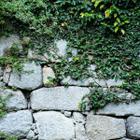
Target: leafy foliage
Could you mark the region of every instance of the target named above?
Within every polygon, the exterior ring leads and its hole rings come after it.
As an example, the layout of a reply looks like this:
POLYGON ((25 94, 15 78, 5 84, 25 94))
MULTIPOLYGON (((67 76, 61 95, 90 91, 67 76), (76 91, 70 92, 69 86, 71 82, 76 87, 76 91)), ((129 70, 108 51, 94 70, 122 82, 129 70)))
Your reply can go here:
POLYGON ((91 90, 90 94, 85 96, 82 100, 81 104, 80 105, 80 109, 84 111, 85 110, 87 106, 96 111, 101 108, 102 108, 106 105, 112 102, 116 103, 121 101, 121 98, 117 97, 115 94, 110 91, 103 91, 102 89, 98 88, 94 90, 91 90))
POLYGON ((0 139, 3 140, 18 140, 18 138, 14 136, 11 136, 2 132, 0 132, 0 139))
POLYGON ((12 47, 6 50, 5 51, 5 52, 4 56, 0 57, 0 64, 2 67, 6 67, 7 66, 12 68, 17 72, 18 72, 22 71, 23 65, 22 64, 24 61, 21 55, 20 49, 17 47, 17 44, 13 44, 12 47))
POLYGON ((5 105, 6 99, 3 99, 0 95, 0 118, 4 116, 6 113, 6 106, 5 105))
POLYGON ((87 21, 93 22, 98 25, 107 28, 116 33, 121 32, 123 34, 125 34, 125 30, 123 29, 125 25, 129 23, 128 17, 129 11, 128 9, 133 7, 139 1, 122 0, 118 1, 114 0, 85 0, 84 2, 85 12, 83 12, 81 13, 81 17, 85 19, 83 20, 89 20, 87 21), (128 6, 131 5, 132 7, 128 6))
MULTIPOLYGON (((63 38, 69 40, 69 48, 74 48, 78 50, 77 55, 73 56, 69 51, 66 57, 56 64, 54 66, 55 71, 59 81, 65 77, 70 75, 74 79, 78 79, 85 78, 91 76, 87 71, 88 66, 92 64, 96 64, 97 66, 96 71, 99 76, 106 79, 110 78, 121 79, 126 83, 121 87, 136 95, 136 99, 140 99, 139 88, 140 90, 140 55, 140 42, 139 38, 140 34, 140 0, 64 0, 3 0, 0 3, 0 10, 2 11, 0 14, 0 25, 4 26, 4 23, 10 22, 18 28, 17 32, 23 37, 28 35, 32 42, 26 46, 30 47, 35 48, 43 53, 49 50, 50 42, 52 42, 56 39, 63 38)), ((0 64, 3 65, 8 64, 13 67, 20 69, 17 64, 23 59, 18 58, 20 54, 19 53, 17 57, 12 57, 7 56, 0 59, 0 64)), ((99 97, 102 96, 97 92, 96 92, 99 97)), ((98 108, 98 104, 96 108, 98 108)))

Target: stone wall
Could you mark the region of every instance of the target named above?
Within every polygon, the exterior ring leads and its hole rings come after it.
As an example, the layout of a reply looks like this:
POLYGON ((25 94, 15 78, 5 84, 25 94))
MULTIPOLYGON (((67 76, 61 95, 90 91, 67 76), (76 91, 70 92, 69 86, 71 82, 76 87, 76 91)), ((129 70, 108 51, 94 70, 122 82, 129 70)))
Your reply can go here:
MULTIPOLYGON (((19 74, 15 72, 8 67, 6 68, 0 68, 0 88, 0 96, 5 97, 11 95, 6 102, 6 106, 8 110, 8 112, 4 117, 0 119, 0 131, 6 133, 13 135, 19 136, 19 139, 36 140, 125 140, 140 139, 140 101, 135 102, 128 104, 124 103, 116 104, 109 104, 105 107, 95 112, 87 108, 86 112, 81 112, 79 108, 79 104, 83 96, 87 95, 90 91, 90 86, 93 82, 95 85, 100 85, 105 88, 110 87, 114 87, 122 84, 124 82, 120 80, 116 81, 113 79, 105 80, 96 78, 95 65, 91 65, 90 68, 95 76, 94 79, 90 78, 80 81, 74 81, 71 77, 67 77, 62 80, 59 85, 57 84, 50 83, 49 78, 56 78, 53 70, 50 66, 46 65, 41 65, 34 62, 38 59, 41 60, 46 61, 50 59, 54 62, 58 61, 58 58, 48 58, 47 53, 41 56, 36 54, 33 50, 29 50, 28 57, 33 60, 28 62, 24 63, 23 71, 27 71, 19 74), (17 90, 11 89, 13 88, 7 89, 10 87, 16 87, 17 90), (67 83, 68 87, 64 87, 65 83, 67 83)), ((15 42, 20 42, 18 35, 12 35, 6 38, 4 37, 0 39, 0 56, 3 56, 4 53, 4 49, 8 48, 15 42)), ((55 42, 57 49, 57 56, 65 56, 67 46, 67 42, 64 40, 60 40, 55 42)), ((133 98, 131 93, 127 94, 120 90, 120 95, 127 95, 127 98, 133 98)), ((73 50, 74 54, 76 54, 76 50, 73 50)))

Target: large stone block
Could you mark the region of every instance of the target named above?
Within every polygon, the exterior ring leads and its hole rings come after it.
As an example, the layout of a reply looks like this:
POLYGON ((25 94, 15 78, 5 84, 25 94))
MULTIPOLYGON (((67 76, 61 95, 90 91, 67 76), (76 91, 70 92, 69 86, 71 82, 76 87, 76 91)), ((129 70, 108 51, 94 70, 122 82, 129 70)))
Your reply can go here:
POLYGON ((10 78, 8 84, 9 86, 13 86, 19 88, 28 90, 32 90, 37 88, 41 86, 42 84, 42 70, 40 65, 35 64, 35 62, 31 62, 29 63, 25 63, 23 67, 23 71, 19 74, 13 71, 10 76, 10 78))
POLYGON ((11 110, 15 110, 26 109, 27 107, 27 101, 24 96, 22 92, 18 90, 16 91, 15 91, 8 89, 2 90, 1 88, 0 93, 0 95, 1 97, 6 99, 6 108, 11 111, 11 110))
POLYGON ((114 104, 112 103, 106 106, 102 109, 101 109, 96 113, 98 114, 107 115, 122 116, 127 116, 131 115, 140 116, 140 101, 135 101, 137 102, 133 102, 129 104, 123 103, 118 104, 114 104))
POLYGON ((79 110, 79 104, 83 96, 87 95, 90 92, 88 88, 76 87, 67 87, 69 88, 61 87, 57 87, 53 88, 43 88, 33 91, 31 95, 31 106, 33 110, 79 110))
POLYGON ((3 118, 0 119, 0 131, 6 133, 17 136, 21 137, 25 137, 28 133, 31 128, 32 124, 32 120, 33 122, 31 112, 27 110, 25 110, 23 111, 13 112, 8 114, 3 118))
POLYGON ((58 112, 50 111, 46 112, 42 112, 34 113, 33 115, 35 119, 36 125, 37 123, 37 128, 39 133, 38 138, 40 140, 69 140, 74 139, 74 125, 72 119, 66 117, 62 114, 58 112))
POLYGON ((128 118, 127 121, 126 125, 127 127, 127 134, 130 138, 139 139, 140 139, 140 117, 134 117, 132 116, 128 118))
POLYGON ((126 133, 125 127, 125 123, 123 119, 118 119, 110 117, 95 115, 94 115, 91 113, 90 113, 87 118, 87 122, 86 126, 87 134, 90 140, 103 140, 118 139, 124 137, 126 133))

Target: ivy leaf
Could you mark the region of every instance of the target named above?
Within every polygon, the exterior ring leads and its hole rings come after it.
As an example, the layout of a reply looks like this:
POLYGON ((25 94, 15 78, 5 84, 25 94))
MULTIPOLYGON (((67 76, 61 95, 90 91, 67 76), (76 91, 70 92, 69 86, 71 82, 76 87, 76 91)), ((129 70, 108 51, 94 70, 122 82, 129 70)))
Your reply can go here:
POLYGON ((102 1, 103 0, 96 0, 94 5, 95 9, 102 1))
POLYGON ((124 35, 125 34, 125 30, 121 29, 121 33, 124 35))
POLYGON ((105 12, 105 17, 108 18, 109 17, 111 12, 110 13, 110 9, 107 9, 105 12))
POLYGON ((114 33, 117 33, 119 29, 119 27, 117 26, 114 31, 116 32, 114 33))

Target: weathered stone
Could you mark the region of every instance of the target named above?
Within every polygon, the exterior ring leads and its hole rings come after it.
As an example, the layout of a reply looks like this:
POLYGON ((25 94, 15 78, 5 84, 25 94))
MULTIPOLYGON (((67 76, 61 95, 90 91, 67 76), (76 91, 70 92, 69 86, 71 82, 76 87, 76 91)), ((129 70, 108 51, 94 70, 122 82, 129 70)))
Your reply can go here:
POLYGON ((76 56, 78 54, 78 50, 75 48, 71 48, 71 50, 72 56, 76 56))
POLYGON ((90 65, 91 66, 87 69, 90 71, 95 71, 97 66, 94 64, 90 65))
MULTIPOLYGON (((64 83, 64 85, 67 84, 73 86, 93 86, 94 85, 104 87, 111 87, 118 86, 122 85, 123 81, 120 80, 116 81, 113 79, 106 80, 93 78, 89 78, 81 80, 75 80, 73 79, 69 76, 65 78, 61 81, 62 86, 64 83)), ((95 76, 96 78, 96 73, 95 76)))
POLYGON ((37 127, 39 134, 39 138, 37 139, 42 140, 69 140, 74 138, 74 127, 73 123, 71 119, 66 117, 62 114, 58 112, 50 111, 48 112, 44 112, 34 113, 33 115, 35 119, 37 126, 37 127))
POLYGON ((5 86, 5 83, 4 82, 0 82, 0 88, 5 86))
POLYGON ((29 49, 28 52, 27 58, 28 57, 30 59, 35 60, 39 60, 47 62, 58 62, 57 58, 59 58, 55 55, 57 54, 52 50, 52 52, 50 49, 51 54, 49 55, 46 51, 45 53, 41 55, 42 54, 39 54, 37 50, 33 50, 29 49))
POLYGON ((10 82, 9 81, 10 75, 12 70, 10 66, 7 66, 4 71, 3 77, 3 81, 6 83, 10 82))
POLYGON ((107 87, 111 87, 120 86, 123 84, 123 81, 121 80, 110 79, 105 81, 107 85, 107 87))
POLYGON ((62 39, 60 40, 58 40, 54 42, 55 47, 52 47, 48 48, 48 51, 43 53, 44 54, 40 54, 39 55, 38 50, 32 49, 34 50, 29 49, 28 52, 28 58, 30 59, 39 60, 47 62, 57 62, 61 61, 57 58, 62 57, 64 57, 66 54, 67 45, 67 41, 62 39))
POLYGON ((55 43, 57 51, 57 55, 62 57, 66 55, 67 51, 66 53, 67 47, 67 41, 62 39, 60 40, 55 41, 55 43))
POLYGON ((64 115, 67 117, 71 117, 72 113, 69 111, 64 111, 64 115))
POLYGON ((127 121, 126 125, 127 129, 127 134, 130 138, 139 139, 140 139, 140 117, 134 117, 132 116, 128 118, 127 121))
POLYGON ((32 63, 25 63, 23 68, 23 72, 22 72, 19 74, 13 71, 10 76, 10 78, 8 84, 10 86, 18 87, 19 88, 28 90, 32 90, 37 88, 41 86, 42 84, 42 70, 40 65, 35 64, 35 62, 30 62, 32 63))
POLYGON ((26 109, 27 107, 27 102, 24 96, 21 91, 17 90, 18 91, 9 90, 11 89, 7 89, 5 90, 0 90, 0 96, 4 97, 2 98, 7 98, 6 103, 6 108, 9 110, 15 110, 26 109))
POLYGON ((87 118, 87 122, 86 127, 88 138, 91 140, 105 140, 116 139, 124 137, 126 132, 125 127, 125 123, 123 119, 117 119, 110 117, 94 115, 91 113, 90 113, 87 118))
POLYGON ((75 112, 74 111, 73 116, 74 120, 78 123, 80 123, 85 124, 85 118, 81 113, 75 112))
POLYGON ((8 37, 1 37, 0 40, 0 56, 3 56, 5 52, 5 50, 11 48, 14 43, 19 45, 17 46, 20 48, 22 48, 20 42, 19 37, 16 35, 12 35, 8 37))
POLYGON ((115 95, 121 99, 123 100, 127 100, 128 102, 135 99, 136 98, 134 94, 130 93, 131 92, 121 91, 119 92, 115 91, 115 95))
POLYGON ((35 136, 35 135, 34 131, 30 130, 27 136, 27 139, 32 140, 34 140, 35 136))
POLYGON ((86 132, 83 124, 79 123, 77 123, 75 127, 76 135, 76 140, 89 140, 86 134, 86 132))
POLYGON ((55 83, 54 81, 56 77, 55 78, 55 74, 52 68, 50 67, 44 66, 43 71, 43 84, 47 87, 53 86, 55 83))
POLYGON ((62 86, 63 85, 67 85, 74 86, 88 86, 93 84, 94 82, 93 78, 83 79, 85 80, 75 80, 73 79, 69 76, 65 78, 61 81, 62 86))
POLYGON ((102 109, 101 109, 96 113, 99 114, 107 115, 122 116, 127 116, 131 115, 140 116, 140 101, 135 101, 137 102, 133 102, 129 104, 124 103, 114 104, 112 103, 106 106, 102 109))
POLYGON ((0 119, 0 131, 6 133, 13 135, 20 136, 18 137, 23 137, 27 136, 28 133, 31 127, 32 123, 32 116, 30 111, 26 110, 22 111, 14 112, 8 114, 3 118, 0 119))
POLYGON ((76 87, 67 87, 69 88, 61 87, 57 87, 53 88, 42 88, 38 90, 32 92, 31 97, 31 106, 33 110, 79 110, 79 104, 81 101, 82 97, 86 95, 90 92, 88 88, 76 87))

